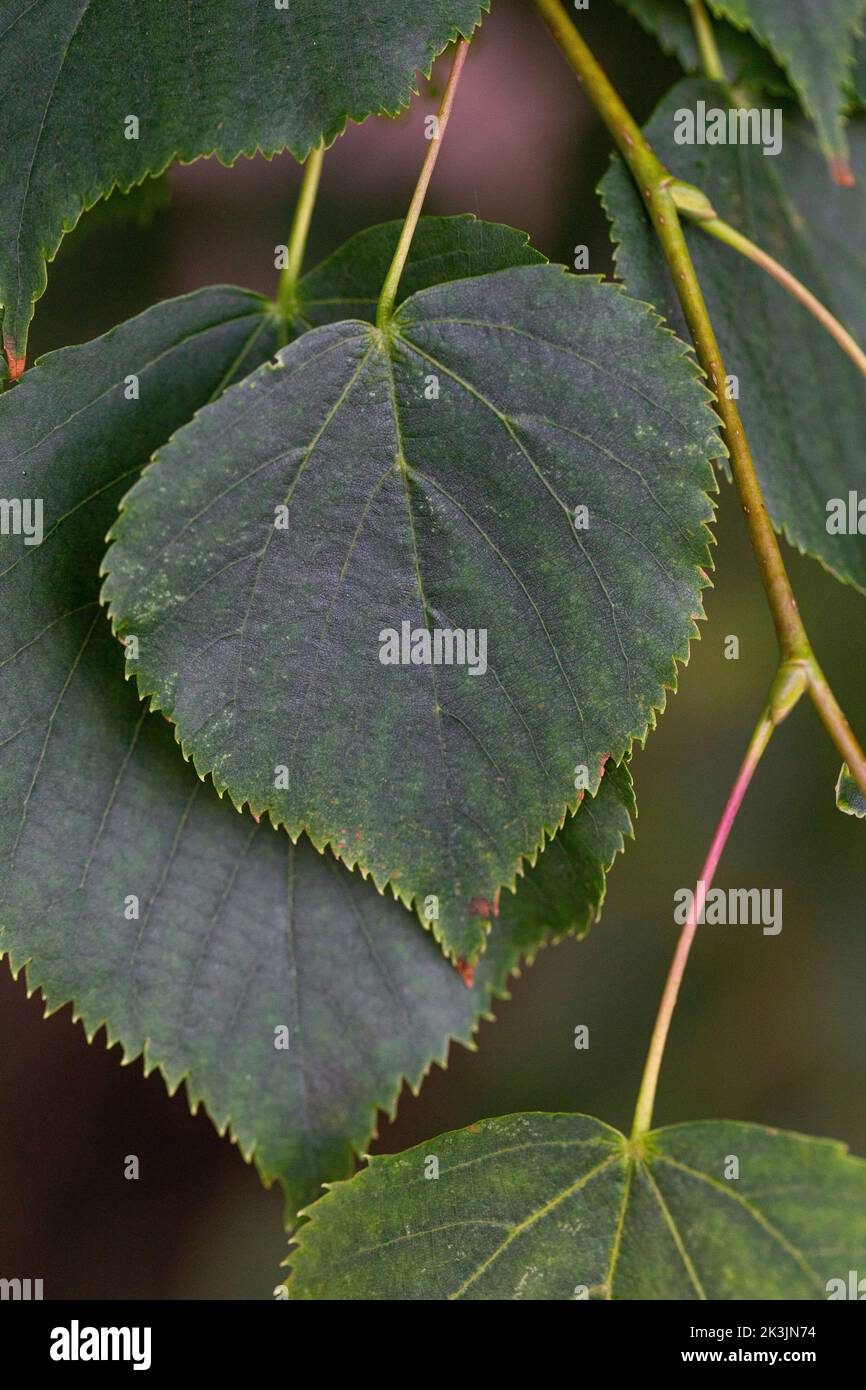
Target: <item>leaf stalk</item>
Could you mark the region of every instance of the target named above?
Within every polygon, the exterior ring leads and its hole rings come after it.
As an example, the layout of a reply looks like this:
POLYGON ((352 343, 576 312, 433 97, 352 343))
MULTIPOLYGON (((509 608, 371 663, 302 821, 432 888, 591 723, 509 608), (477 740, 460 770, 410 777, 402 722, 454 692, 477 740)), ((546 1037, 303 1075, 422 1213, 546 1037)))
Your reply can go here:
POLYGON ((853 337, 817 297, 811 293, 801 281, 765 251, 743 234, 719 217, 700 216, 681 207, 676 186, 673 193, 679 211, 694 221, 707 233, 736 250, 761 268, 779 283, 811 313, 855 364, 860 372, 866 377, 866 354, 853 337))
POLYGON ((295 210, 288 247, 286 264, 281 273, 278 287, 277 302, 279 309, 287 320, 293 316, 296 306, 296 294, 310 225, 318 189, 324 156, 324 145, 319 145, 311 151, 304 165, 303 177, 295 210))
POLYGON ((704 73, 708 79, 725 83, 727 77, 716 42, 715 36, 709 15, 702 0, 687 0, 704 73))
POLYGON ((377 306, 376 325, 382 332, 386 329, 393 311, 399 284, 425 198, 449 121, 455 95, 469 47, 469 41, 461 38, 456 47, 450 73, 436 122, 436 126, 427 151, 393 258, 385 279, 377 306))
POLYGON ((750 740, 745 757, 730 792, 698 879, 688 917, 680 935, 666 981, 648 1051, 633 1118, 632 1141, 638 1140, 651 1127, 656 1091, 666 1043, 682 980, 699 921, 721 857, 741 804, 775 728, 787 717, 807 688, 808 678, 805 666, 798 662, 782 662, 770 687, 766 703, 750 740))

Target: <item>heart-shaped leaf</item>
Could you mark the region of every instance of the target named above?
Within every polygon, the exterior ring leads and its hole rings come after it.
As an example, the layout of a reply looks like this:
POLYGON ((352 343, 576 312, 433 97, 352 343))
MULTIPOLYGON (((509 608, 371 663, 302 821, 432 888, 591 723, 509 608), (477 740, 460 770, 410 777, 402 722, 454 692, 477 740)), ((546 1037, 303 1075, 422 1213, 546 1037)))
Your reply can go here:
MULTIPOLYGON (((851 529, 849 494, 863 488, 862 440, 864 387, 861 375, 815 318, 762 270, 697 228, 686 226, 689 247, 726 364, 772 521, 797 548, 818 558, 836 576, 866 591, 866 550, 855 519, 851 529)), ((866 211, 866 118, 859 117, 849 126, 853 158, 860 175, 854 189, 838 189, 827 181, 813 135, 796 115, 786 115, 782 154, 766 159, 757 146, 698 147, 674 143, 675 113, 704 100, 708 107, 727 107, 731 98, 724 87, 702 81, 685 81, 666 95, 646 129, 656 153, 678 178, 701 186, 719 215, 773 255, 812 290, 861 342, 866 340, 866 296, 857 246, 866 211)), ((678 331, 686 332, 676 295, 632 179, 618 158, 599 187, 616 243, 616 268, 630 292, 653 303, 678 331)))
POLYGON ((618 289, 547 266, 526 266, 426 290, 408 299, 383 331, 353 320, 313 330, 197 416, 154 460, 123 504, 106 561, 105 591, 119 635, 137 639, 130 668, 153 705, 173 718, 184 751, 234 802, 312 839, 419 909, 433 895, 441 906, 433 931, 456 960, 476 958, 499 895, 600 776, 607 755, 618 761, 651 726, 694 634, 708 557, 710 456, 720 448, 706 394, 680 343, 618 289))
POLYGON ((22 359, 33 302, 46 288, 45 264, 83 211, 117 185, 125 190, 179 158, 185 162, 214 153, 224 164, 261 149, 267 156, 286 148, 302 159, 321 139, 330 144, 350 119, 360 121, 373 112, 395 113, 412 95, 417 70, 429 71, 434 56, 459 34, 469 37, 484 12, 481 0, 368 0, 361 9, 350 0, 292 0, 291 4, 265 0, 208 0, 207 4, 176 5, 160 0, 139 0, 132 12, 125 0, 42 0, 0 0, 0 89, 4 94, 0 147, 0 300, 5 307, 3 339, 10 359, 22 359))
POLYGON ((299 1230, 287 1289, 291 1299, 663 1300, 817 1299, 849 1296, 849 1271, 861 1268, 866 1240, 866 1163, 849 1155, 841 1144, 753 1125, 722 1121, 685 1124, 657 1130, 634 1142, 598 1120, 579 1115, 520 1114, 487 1121, 444 1135, 399 1155, 370 1158, 369 1166, 349 1182, 337 1184, 307 1213, 312 1219, 299 1230))
POLYGON ((191 1105, 203 1102, 220 1130, 228 1127, 265 1177, 284 1181, 290 1214, 317 1195, 321 1181, 352 1172, 353 1152, 368 1144, 378 1106, 392 1112, 403 1078, 416 1087, 433 1061, 444 1061, 451 1036, 466 1042, 521 958, 531 959, 544 939, 586 930, 602 905, 605 871, 628 833, 633 805, 628 771, 610 765, 597 796, 571 819, 508 903, 471 990, 401 907, 311 848, 238 815, 186 767, 164 722, 146 712, 122 676, 123 658, 98 607, 98 569, 105 534, 121 494, 153 448, 268 344, 278 327, 265 301, 239 290, 217 289, 166 303, 86 346, 51 354, 0 400, 0 495, 4 497, 0 563, 0 946, 54 1010, 71 999, 91 1038, 104 1022, 108 1039, 163 1073, 172 1090, 185 1078, 191 1105))

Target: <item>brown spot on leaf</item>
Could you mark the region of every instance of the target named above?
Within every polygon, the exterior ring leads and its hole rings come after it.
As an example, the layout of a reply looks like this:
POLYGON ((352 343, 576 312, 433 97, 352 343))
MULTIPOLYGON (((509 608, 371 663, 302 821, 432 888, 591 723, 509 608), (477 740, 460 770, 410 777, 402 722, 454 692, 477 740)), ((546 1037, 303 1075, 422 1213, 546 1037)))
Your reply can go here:
POLYGON ((455 968, 462 979, 467 988, 472 988, 474 983, 474 972, 475 966, 467 964, 462 957, 455 962, 455 968))
POLYGON ((486 920, 499 917, 500 890, 497 890, 492 899, 487 899, 482 896, 476 896, 471 899, 469 905, 469 915, 480 917, 486 920))
POLYGON ((14 383, 18 381, 24 372, 26 363, 26 356, 17 356, 8 340, 4 338, 4 349, 9 369, 10 381, 14 383))

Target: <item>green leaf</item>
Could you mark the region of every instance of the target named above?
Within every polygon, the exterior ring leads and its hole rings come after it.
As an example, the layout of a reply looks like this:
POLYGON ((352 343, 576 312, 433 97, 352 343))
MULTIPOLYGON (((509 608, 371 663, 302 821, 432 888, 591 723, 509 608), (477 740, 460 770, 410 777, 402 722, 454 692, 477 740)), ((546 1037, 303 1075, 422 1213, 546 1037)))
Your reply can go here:
MULTIPOLYGON (((790 94, 790 87, 785 74, 768 52, 750 33, 741 31, 721 21, 713 29, 720 56, 729 81, 739 86, 782 94, 790 94)), ((675 55, 687 72, 700 72, 702 64, 694 29, 686 0, 618 0, 655 38, 665 52, 675 55)))
POLYGON ((84 214, 77 224, 75 237, 69 242, 63 243, 63 251, 68 246, 74 246, 95 231, 132 226, 140 230, 150 229, 158 214, 170 206, 171 196, 170 178, 167 172, 154 178, 148 178, 125 193, 117 189, 98 201, 84 214))
POLYGON ((360 121, 373 112, 397 113, 414 92, 417 69, 429 72, 433 59, 458 33, 468 37, 482 17, 482 0, 368 0, 361 13, 352 0, 298 0, 279 8, 269 0, 209 0, 208 4, 177 5, 158 0, 139 0, 132 12, 125 0, 52 0, 35 6, 28 0, 0 0, 0 88, 5 94, 0 144, 0 304, 5 304, 4 341, 9 358, 23 358, 33 303, 46 289, 45 265, 84 210, 117 186, 125 190, 179 158, 186 163, 213 153, 225 164, 260 150, 268 156, 287 147, 301 160, 318 141, 332 142, 350 119, 360 121))
POLYGON ((307 1213, 312 1219, 299 1229, 288 1286, 290 1299, 480 1299, 569 1301, 577 1298, 662 1300, 823 1299, 848 1285, 849 1269, 861 1267, 866 1240, 866 1165, 835 1142, 729 1121, 691 1123, 655 1130, 635 1144, 607 1125, 585 1116, 529 1113, 490 1120, 439 1137, 399 1155, 374 1158, 351 1182, 337 1184, 307 1213), (432 1177, 431 1157, 438 1161, 438 1178, 432 1177))
POLYGON ((540 264, 420 291, 404 303, 384 333, 356 320, 312 330, 203 412, 159 454, 127 498, 111 536, 105 592, 119 634, 138 638, 139 657, 129 663, 143 692, 174 721, 184 751, 233 801, 311 838, 420 911, 428 895, 441 901, 434 932, 455 959, 476 959, 499 895, 578 801, 580 780, 594 791, 606 755, 619 761, 650 728, 694 636, 709 559, 709 455, 719 450, 713 415, 683 348, 646 310, 609 285, 540 264), (475 633, 475 662, 463 664, 386 664, 392 634, 417 633, 419 656, 432 629, 475 633), (589 530, 574 528, 574 508, 588 508, 589 530), (486 663, 479 644, 490 630, 486 663))
POLYGON ((855 37, 861 31, 866 5, 863 0, 822 0, 817 6, 813 0, 707 0, 714 14, 751 33, 766 46, 788 74, 803 110, 815 124, 821 149, 830 158, 839 178, 844 178, 847 151, 843 115, 846 102, 845 90, 854 60, 855 37))
MULTIPOLYGON (((737 378, 739 408, 773 524, 799 549, 816 557, 839 578, 866 591, 866 553, 860 535, 829 533, 833 498, 847 508, 849 491, 862 489, 863 381, 855 366, 806 309, 758 267, 693 225, 686 225, 688 244, 728 372, 737 378)), ((859 117, 849 127, 858 183, 854 189, 838 189, 827 181, 815 140, 801 118, 785 113, 783 150, 778 157, 764 157, 757 146, 684 147, 673 142, 674 113, 704 99, 709 106, 728 106, 727 89, 702 80, 679 83, 664 99, 647 126, 647 135, 659 156, 677 177, 702 187, 718 214, 771 254, 812 290, 861 342, 866 341, 866 297, 858 247, 866 214, 866 119, 859 117)), ((630 292, 654 304, 678 332, 687 333, 676 295, 632 178, 617 157, 599 188, 616 244, 616 270, 630 292)))
POLYGON ((861 818, 866 818, 866 798, 851 773, 847 764, 843 763, 836 785, 836 803, 838 808, 846 814, 861 818))
MULTIPOLYGON (((785 73, 806 114, 814 121, 821 148, 839 178, 845 178, 847 148, 843 121, 855 62, 855 45, 866 11, 866 0, 706 0, 707 7, 718 22, 713 29, 726 77, 733 84, 785 95, 789 91, 785 73)), ((665 52, 674 52, 689 72, 701 69, 701 60, 686 0, 619 0, 655 36, 665 52)))
POLYGON ((90 1039, 103 1024, 129 1060, 143 1053, 145 1069, 159 1068, 172 1090, 185 1078, 191 1106, 202 1102, 221 1131, 227 1126, 267 1179, 277 1175, 286 1187, 290 1213, 317 1195, 322 1181, 352 1172, 353 1152, 368 1144, 378 1108, 393 1111, 403 1077, 416 1087, 434 1060, 444 1062, 451 1036, 467 1042, 522 956, 530 961, 544 939, 585 932, 602 907, 605 871, 629 834, 633 801, 628 770, 609 765, 597 796, 569 820, 515 895, 504 901, 498 929, 470 990, 401 907, 309 846, 238 815, 186 766, 164 721, 148 714, 122 676, 123 658, 98 607, 98 566, 117 500, 153 448, 237 372, 269 350, 276 327, 265 300, 239 290, 215 289, 163 304, 90 344, 49 355, 0 400, 0 492, 5 504, 26 494, 44 501, 43 544, 28 547, 22 535, 0 534, 0 948, 55 1010, 71 999, 90 1039), (287 1027, 289 1050, 275 1048, 275 1028, 287 1027), (139 379, 139 399, 125 396, 131 377, 139 379))

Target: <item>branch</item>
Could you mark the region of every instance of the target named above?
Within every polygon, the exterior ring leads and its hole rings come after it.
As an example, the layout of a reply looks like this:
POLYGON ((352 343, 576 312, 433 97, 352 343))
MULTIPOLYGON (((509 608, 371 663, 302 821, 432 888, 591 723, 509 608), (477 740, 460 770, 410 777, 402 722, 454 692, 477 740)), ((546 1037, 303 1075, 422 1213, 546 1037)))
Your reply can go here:
POLYGON ((814 704, 838 748, 850 747, 854 760, 848 767, 866 796, 866 759, 819 667, 801 619, 765 502, 735 401, 726 395, 724 364, 680 221, 673 190, 679 183, 658 159, 607 77, 558 0, 535 0, 536 6, 608 128, 646 202, 648 214, 662 248, 701 365, 712 388, 735 483, 777 635, 782 666, 802 666, 814 704))

